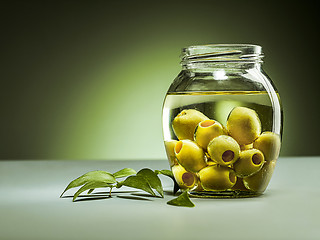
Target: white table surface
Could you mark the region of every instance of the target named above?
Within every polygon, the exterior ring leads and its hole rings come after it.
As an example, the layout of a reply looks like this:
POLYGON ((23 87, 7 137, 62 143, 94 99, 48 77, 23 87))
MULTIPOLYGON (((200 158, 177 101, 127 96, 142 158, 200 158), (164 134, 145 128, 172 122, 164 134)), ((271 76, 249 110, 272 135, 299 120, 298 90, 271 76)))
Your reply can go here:
POLYGON ((122 239, 221 239, 288 239, 293 240, 320 239, 320 157, 279 158, 272 180, 264 195, 253 198, 231 199, 207 199, 191 198, 196 206, 192 208, 173 207, 165 203, 174 197, 171 193, 173 185, 169 178, 161 177, 166 192, 164 199, 152 197, 140 191, 125 191, 117 188, 110 199, 102 188, 95 199, 88 200, 84 197, 80 197, 78 202, 73 202, 71 197, 74 191, 67 192, 64 198, 58 198, 62 191, 71 180, 91 170, 103 170, 114 172, 125 167, 131 167, 137 170, 146 167, 153 169, 168 169, 168 164, 166 160, 152 161, 64 161, 60 160, 32 161, 0 161, 0 239, 42 239, 109 239, 113 240, 122 239))

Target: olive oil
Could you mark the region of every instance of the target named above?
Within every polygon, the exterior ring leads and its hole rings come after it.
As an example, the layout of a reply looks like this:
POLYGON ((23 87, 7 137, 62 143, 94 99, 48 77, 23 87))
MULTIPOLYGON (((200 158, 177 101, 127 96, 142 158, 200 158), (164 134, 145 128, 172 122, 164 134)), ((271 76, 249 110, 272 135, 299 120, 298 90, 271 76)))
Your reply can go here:
POLYGON ((266 91, 234 91, 226 92, 221 91, 217 92, 178 92, 168 93, 164 101, 162 121, 163 125, 163 133, 165 141, 172 140, 177 140, 172 128, 172 122, 175 116, 184 109, 196 109, 211 119, 216 120, 226 127, 226 122, 229 114, 232 109, 240 106, 247 107, 256 111, 261 121, 262 128, 262 132, 267 131, 271 131, 277 134, 280 134, 280 123, 276 115, 281 114, 280 109, 273 109, 273 104, 270 99, 270 97, 266 91))

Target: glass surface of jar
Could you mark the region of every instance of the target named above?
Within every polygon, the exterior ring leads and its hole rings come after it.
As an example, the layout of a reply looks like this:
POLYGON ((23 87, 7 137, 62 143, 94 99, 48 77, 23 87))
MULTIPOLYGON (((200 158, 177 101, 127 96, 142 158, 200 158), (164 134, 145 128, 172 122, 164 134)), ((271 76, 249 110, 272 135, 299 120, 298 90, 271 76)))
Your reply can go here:
POLYGON ((241 44, 211 44, 186 47, 182 51, 181 60, 182 69, 169 88, 164 101, 162 116, 164 142, 167 155, 174 177, 181 190, 188 190, 190 195, 200 197, 243 197, 258 196, 264 192, 272 176, 281 146, 282 124, 282 109, 278 92, 270 79, 262 69, 263 57, 262 49, 259 45, 241 44))

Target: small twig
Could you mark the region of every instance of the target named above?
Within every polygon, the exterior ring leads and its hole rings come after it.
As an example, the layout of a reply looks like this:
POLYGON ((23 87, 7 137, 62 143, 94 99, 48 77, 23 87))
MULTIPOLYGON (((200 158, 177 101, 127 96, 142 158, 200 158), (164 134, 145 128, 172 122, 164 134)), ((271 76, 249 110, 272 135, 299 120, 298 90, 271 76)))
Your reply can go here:
POLYGON ((114 187, 110 187, 109 196, 110 198, 111 196, 112 188, 114 187))

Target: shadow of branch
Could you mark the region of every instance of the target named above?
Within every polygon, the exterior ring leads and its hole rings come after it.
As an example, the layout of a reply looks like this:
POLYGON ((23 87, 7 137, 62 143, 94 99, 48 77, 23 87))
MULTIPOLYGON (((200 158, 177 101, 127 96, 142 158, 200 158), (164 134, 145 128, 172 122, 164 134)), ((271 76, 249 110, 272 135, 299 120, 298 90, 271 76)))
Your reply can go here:
POLYGON ((137 200, 142 201, 140 200, 145 201, 152 201, 152 200, 147 198, 135 196, 130 196, 126 195, 128 196, 116 196, 119 198, 128 199, 133 200, 137 200))
POLYGON ((103 200, 108 199, 113 197, 109 196, 93 196, 89 195, 85 196, 81 195, 83 196, 78 196, 78 197, 74 202, 92 201, 99 200, 103 200))
MULTIPOLYGON (((80 194, 74 202, 92 201, 97 200, 101 200, 108 199, 114 197, 115 197, 132 200, 149 201, 153 201, 149 198, 153 198, 158 196, 153 196, 148 194, 140 193, 138 192, 140 191, 115 191, 110 193, 105 191, 102 191, 98 192, 93 192, 89 194, 80 194), (131 194, 129 195, 121 195, 123 194, 131 194)), ((60 198, 73 198, 73 195, 65 195, 60 198)))

